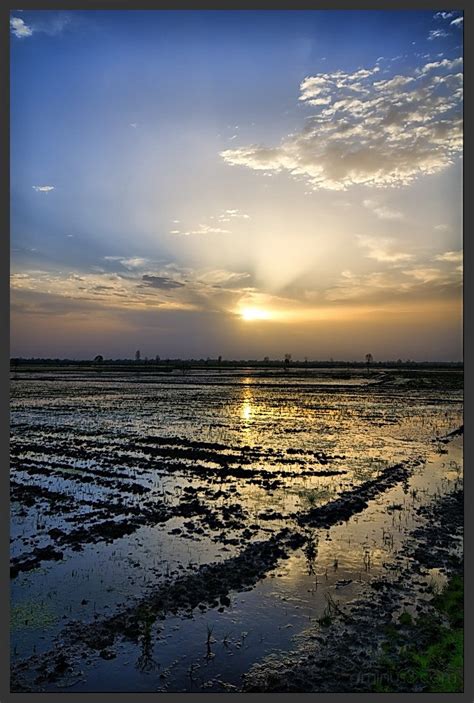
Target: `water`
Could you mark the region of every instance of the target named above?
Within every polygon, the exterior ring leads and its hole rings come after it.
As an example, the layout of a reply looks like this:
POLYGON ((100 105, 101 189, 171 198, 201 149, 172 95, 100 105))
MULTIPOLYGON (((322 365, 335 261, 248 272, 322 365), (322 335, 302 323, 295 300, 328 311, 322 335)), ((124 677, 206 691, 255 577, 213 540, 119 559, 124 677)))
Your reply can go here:
POLYGON ((71 621, 92 622, 112 615, 186 573, 196 572, 202 565, 231 559, 253 541, 267 540, 284 527, 295 527, 295 516, 332 500, 389 467, 416 458, 422 460, 407 485, 398 485, 376 498, 364 512, 328 530, 312 530, 312 549, 295 549, 250 590, 230 593, 231 604, 169 616, 153 624, 137 646, 129 641, 117 643, 115 659, 105 660, 89 652, 81 667, 82 674, 68 682, 69 691, 223 690, 239 684, 241 675, 255 662, 274 650, 290 648, 292 638, 324 613, 326 592, 343 602, 354 598, 362 584, 396 566, 403 537, 417 521, 416 506, 460 481, 463 443, 458 439, 447 445, 434 441, 462 425, 462 374, 454 372, 383 373, 310 371, 298 374, 247 370, 164 374, 73 372, 26 373, 12 383, 12 557, 22 563, 38 549, 50 545, 62 552, 62 560, 39 560, 32 570, 21 570, 12 581, 12 663, 54 647, 54 640, 71 621), (111 523, 118 526, 118 536, 102 526, 111 523))

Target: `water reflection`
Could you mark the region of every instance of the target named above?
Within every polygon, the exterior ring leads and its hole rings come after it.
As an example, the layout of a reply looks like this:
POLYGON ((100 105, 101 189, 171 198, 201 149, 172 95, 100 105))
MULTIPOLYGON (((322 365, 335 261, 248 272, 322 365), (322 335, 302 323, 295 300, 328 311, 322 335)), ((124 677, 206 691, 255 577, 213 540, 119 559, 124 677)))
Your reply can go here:
POLYGON ((241 399, 240 414, 241 419, 243 422, 243 430, 247 432, 252 429, 250 425, 255 420, 255 406, 253 394, 251 387, 251 379, 247 377, 243 379, 243 386, 241 399))

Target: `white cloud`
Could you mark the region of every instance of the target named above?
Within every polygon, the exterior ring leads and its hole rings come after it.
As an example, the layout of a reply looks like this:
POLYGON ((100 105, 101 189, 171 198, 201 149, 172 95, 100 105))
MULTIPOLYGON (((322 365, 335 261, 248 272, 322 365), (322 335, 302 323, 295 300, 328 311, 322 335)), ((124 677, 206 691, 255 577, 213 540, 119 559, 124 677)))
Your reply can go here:
MULTIPOLYGON (((185 236, 194 235, 219 234, 230 234, 231 230, 221 226, 221 224, 228 223, 238 220, 246 220, 251 219, 249 215, 237 209, 227 209, 222 211, 219 215, 212 215, 207 219, 212 220, 217 224, 201 223, 196 227, 181 230, 175 229, 170 231, 170 234, 178 235, 180 234, 185 236)), ((174 220, 174 222, 179 222, 178 220, 174 220)))
POLYGON ((53 36, 61 33, 71 21, 71 15, 65 12, 52 13, 47 11, 41 15, 37 16, 41 18, 28 26, 23 19, 16 17, 10 17, 10 28, 13 35, 20 39, 31 36, 34 33, 41 32, 53 36))
POLYGON ((53 191, 55 188, 55 186, 47 185, 38 186, 40 185, 35 185, 31 187, 36 191, 39 192, 43 192, 47 193, 53 191))
POLYGON ((412 75, 397 75, 385 80, 377 80, 378 67, 363 69, 350 74, 339 71, 308 76, 301 83, 299 101, 315 110, 302 130, 285 138, 276 146, 253 144, 220 152, 223 159, 231 165, 241 165, 267 174, 286 171, 293 177, 305 179, 314 190, 323 189, 344 190, 353 185, 367 185, 381 187, 406 185, 419 176, 436 173, 449 166, 462 151, 462 72, 462 58, 430 62, 416 70, 412 75))
POLYGON ((392 268, 383 272, 379 271, 359 275, 350 271, 343 271, 339 280, 336 284, 325 291, 325 298, 331 302, 350 301, 355 302, 370 301, 380 305, 408 296, 413 302, 417 297, 431 300, 435 297, 459 295, 459 289, 462 283, 462 268, 458 267, 454 270, 443 272, 438 268, 417 265, 407 269, 392 268))
POLYGON ((240 211, 237 209, 227 209, 216 218, 220 221, 230 221, 233 219, 250 219, 249 215, 240 211))
POLYGON ((453 12, 436 12, 434 16, 435 19, 448 19, 454 16, 455 13, 453 12))
POLYGON ((438 231, 447 231, 449 230, 449 226, 445 224, 437 224, 439 225, 435 225, 434 229, 438 231))
POLYGON ((149 265, 149 260, 145 258, 139 257, 131 257, 129 258, 117 256, 105 256, 104 259, 108 261, 117 261, 124 267, 129 270, 133 270, 142 269, 149 265))
POLYGON ((463 258, 463 251, 448 251, 436 256, 436 260, 457 263, 462 262, 463 258))
POLYGON ((16 17, 10 17, 10 26, 12 34, 18 38, 23 38, 31 36, 33 33, 33 29, 25 23, 23 19, 16 17))
POLYGON ((363 201, 363 206, 372 211, 379 219, 386 220, 399 220, 403 219, 403 214, 399 211, 391 209, 383 205, 379 205, 376 201, 367 199, 363 201))
POLYGON ((186 236, 193 235, 220 234, 230 234, 230 230, 219 227, 215 227, 205 224, 199 224, 197 228, 192 230, 184 231, 181 233, 186 236))
POLYGON ((442 38, 449 36, 449 33, 444 30, 440 29, 436 29, 438 30, 432 30, 429 32, 428 39, 430 41, 435 39, 442 38))
POLYGON ((430 283, 444 279, 442 273, 439 268, 425 267, 419 267, 403 271, 404 275, 410 276, 414 278, 422 283, 430 283))
POLYGON ((384 238, 369 237, 361 235, 357 235, 358 245, 368 249, 367 256, 380 262, 393 263, 410 260, 414 258, 411 254, 404 252, 396 251, 394 247, 395 243, 392 239, 384 238))
POLYGON ((461 16, 451 21, 450 25, 452 26, 459 27, 463 24, 463 20, 464 20, 463 16, 461 16))

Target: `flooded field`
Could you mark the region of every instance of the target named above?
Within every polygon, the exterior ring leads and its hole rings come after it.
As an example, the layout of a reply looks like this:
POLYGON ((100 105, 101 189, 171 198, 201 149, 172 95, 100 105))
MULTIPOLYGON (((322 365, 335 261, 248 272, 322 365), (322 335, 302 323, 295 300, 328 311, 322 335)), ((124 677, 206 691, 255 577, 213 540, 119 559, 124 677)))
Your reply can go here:
MULTIPOLYGON (((424 525, 432 499, 462 489, 463 373, 455 370, 309 370, 293 371, 248 369, 159 373, 136 371, 33 369, 14 374, 11 385, 11 633, 12 691, 241 691, 258 667, 293 650, 323 626, 331 611, 356 601, 374 583, 401 572, 409 558, 406 539, 424 525)), ((443 583, 443 568, 419 572, 417 597, 422 598, 426 583, 443 583)), ((405 606, 415 608, 413 597, 405 606)))

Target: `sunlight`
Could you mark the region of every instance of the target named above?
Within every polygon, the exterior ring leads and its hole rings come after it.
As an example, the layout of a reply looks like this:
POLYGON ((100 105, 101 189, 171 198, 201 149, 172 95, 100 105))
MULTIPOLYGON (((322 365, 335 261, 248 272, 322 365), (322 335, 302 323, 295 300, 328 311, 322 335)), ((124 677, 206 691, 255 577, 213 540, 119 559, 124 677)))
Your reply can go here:
POLYGON ((267 310, 251 307, 245 307, 240 310, 240 314, 242 319, 246 321, 264 320, 268 320, 272 317, 271 313, 267 310))

